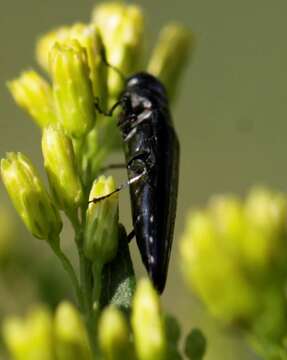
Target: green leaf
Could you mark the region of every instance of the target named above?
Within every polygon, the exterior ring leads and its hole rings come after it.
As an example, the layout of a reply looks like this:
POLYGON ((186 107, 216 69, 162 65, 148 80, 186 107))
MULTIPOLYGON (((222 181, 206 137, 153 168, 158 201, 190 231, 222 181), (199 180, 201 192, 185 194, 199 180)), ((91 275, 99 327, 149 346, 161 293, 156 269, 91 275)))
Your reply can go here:
POLYGON ((130 311, 132 298, 135 288, 135 276, 132 262, 128 245, 127 236, 124 228, 121 224, 119 231, 120 231, 118 251, 116 256, 113 261, 104 266, 102 278, 102 290, 100 302, 102 308, 109 304, 113 304, 121 308, 126 313, 130 311))

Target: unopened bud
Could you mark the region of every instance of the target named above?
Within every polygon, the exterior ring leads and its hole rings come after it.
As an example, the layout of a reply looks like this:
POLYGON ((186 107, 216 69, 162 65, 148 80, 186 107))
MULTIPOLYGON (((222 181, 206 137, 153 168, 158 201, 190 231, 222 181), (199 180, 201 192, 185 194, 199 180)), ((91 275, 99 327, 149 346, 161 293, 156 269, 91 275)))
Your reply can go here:
MULTIPOLYGON (((108 3, 96 7, 93 16, 94 23, 98 26, 104 41, 107 52, 107 56, 108 62, 126 76, 133 74, 139 66, 139 61, 142 57, 143 33, 143 26, 144 28, 142 10, 138 7, 134 5, 127 5, 116 3, 108 3)), ((109 69, 108 76, 108 84, 109 94, 113 100, 118 97, 123 88, 124 84, 123 80, 114 69, 109 69)))
POLYGON ((50 84, 36 72, 31 70, 22 73, 20 77, 8 83, 8 86, 13 97, 17 104, 28 112, 36 123, 42 128, 50 124, 55 124, 57 121, 54 108, 53 101, 52 90, 50 84))
POLYGON ((75 40, 62 43, 56 43, 50 53, 50 65, 53 82, 53 89, 55 105, 57 116, 62 126, 69 135, 78 138, 84 136, 92 128, 95 118, 95 109, 91 82, 89 76, 89 70, 87 60, 86 51, 81 46, 78 41, 75 40))
POLYGON ((62 228, 62 223, 59 214, 52 201, 30 160, 21 153, 8 153, 6 158, 1 160, 1 176, 7 191, 16 209, 29 231, 36 237, 40 239, 53 240, 57 238, 62 228))
POLYGON ((82 320, 80 314, 75 307, 71 304, 67 302, 62 302, 58 307, 56 311, 54 322, 54 328, 56 344, 56 351, 57 359, 62 360, 90 360, 92 359, 86 330, 82 320))
POLYGON ((76 39, 80 44, 86 51, 87 56, 87 60, 89 68, 89 74, 93 89, 93 93, 94 97, 98 99, 100 104, 103 109, 105 109, 107 105, 107 98, 108 94, 107 85, 107 77, 108 69, 107 65, 103 62, 103 58, 104 46, 100 33, 97 27, 93 24, 88 26, 83 24, 76 24, 70 28, 69 39, 76 39))
POLYGON ((103 353, 105 360, 119 360, 126 359, 124 360, 132 359, 132 350, 129 338, 129 331, 127 322, 123 314, 116 307, 110 306, 103 311, 99 324, 99 343, 103 353))
POLYGON ((48 175, 49 181, 55 200, 60 207, 69 213, 72 210, 76 209, 80 204, 83 198, 81 182, 76 168, 76 164, 72 142, 70 138, 66 136, 62 130, 58 128, 49 127, 49 128, 44 129, 42 139, 42 150, 44 158, 44 164, 48 175))
POLYGON ((191 45, 191 33, 185 28, 179 25, 174 24, 170 24, 161 31, 158 43, 152 54, 148 67, 148 71, 160 79, 167 89, 169 98, 173 98, 177 88, 177 84, 181 76, 183 70, 187 62, 191 45))
POLYGON ((43 35, 38 39, 36 46, 36 58, 39 64, 42 68, 48 72, 49 72, 49 54, 54 45, 58 42, 60 42, 65 41, 69 39, 70 27, 66 26, 62 26, 43 35))
POLYGON ((162 360, 166 358, 166 347, 167 349, 164 321, 163 315, 161 313, 160 301, 159 296, 149 280, 141 280, 138 284, 133 302, 132 325, 136 351, 139 360, 153 360, 155 359, 162 360))
MULTIPOLYGON (((90 204, 87 211, 87 221, 84 242, 84 247, 85 255, 92 261, 99 263, 103 265, 112 260, 116 254, 118 246, 118 238, 119 234, 118 227, 118 221, 119 217, 118 210, 118 194, 116 193, 102 200, 90 204)), ((109 194, 116 189, 115 183, 112 177, 100 176, 93 184, 89 197, 90 201, 109 194)))

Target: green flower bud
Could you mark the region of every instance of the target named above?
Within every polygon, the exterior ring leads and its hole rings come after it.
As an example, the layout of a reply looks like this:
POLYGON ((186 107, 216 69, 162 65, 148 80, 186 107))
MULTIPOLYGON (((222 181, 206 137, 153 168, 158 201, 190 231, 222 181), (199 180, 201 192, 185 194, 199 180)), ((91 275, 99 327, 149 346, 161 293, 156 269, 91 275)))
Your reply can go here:
POLYGON ((86 330, 80 315, 75 307, 71 304, 67 302, 62 302, 58 307, 56 311, 54 322, 54 333, 56 345, 56 354, 58 360, 88 360, 92 359, 90 348, 87 335, 86 330))
POLYGON ((108 95, 107 90, 107 73, 108 69, 107 65, 103 61, 102 56, 104 45, 99 31, 95 25, 76 24, 70 28, 69 39, 76 39, 80 44, 86 51, 89 68, 90 79, 92 84, 94 97, 99 99, 102 108, 106 108, 107 104, 106 105, 108 95))
POLYGON ((14 317, 7 318, 3 323, 3 337, 6 345, 14 360, 32 360, 36 359, 47 360, 54 360, 53 336, 53 323, 51 313, 45 308, 39 307, 28 314, 25 319, 14 317))
POLYGON ((177 85, 183 70, 187 63, 191 42, 191 33, 185 28, 176 24, 170 24, 161 31, 158 43, 152 54, 148 67, 148 72, 158 77, 163 82, 167 89, 170 99, 174 97, 177 87, 177 85))
POLYGON ((186 339, 185 348, 185 353, 189 360, 202 360, 205 354, 206 350, 206 340, 204 336, 200 330, 198 329, 193 329, 188 335, 186 339))
POLYGON ((102 107, 105 108, 107 99, 107 66, 103 63, 101 54, 104 45, 103 44, 102 39, 98 30, 94 25, 88 25, 80 23, 77 23, 70 27, 62 27, 47 34, 41 37, 37 44, 36 51, 38 61, 42 67, 48 71, 49 69, 48 62, 49 54, 53 47, 57 43, 64 43, 73 40, 77 40, 83 48, 85 48, 87 56, 87 60, 89 67, 89 76, 92 83, 94 97, 99 98, 102 107))
POLYGON ((70 27, 66 26, 63 26, 59 28, 51 31, 46 34, 42 35, 38 40, 36 46, 36 58, 39 64, 42 68, 48 72, 49 72, 49 54, 54 45, 58 42, 62 42, 68 40, 69 38, 70 31, 70 27))
POLYGON ((50 85, 47 81, 34 71, 27 71, 22 73, 20 77, 8 83, 9 89, 13 97, 17 104, 28 112, 36 123, 42 128, 50 124, 55 124, 57 120, 54 109, 53 102, 52 90, 50 85))
POLYGON ((44 129, 42 139, 42 150, 44 158, 44 163, 46 171, 48 175, 49 181, 55 200, 60 207, 68 213, 74 212, 75 209, 79 206, 83 199, 83 195, 81 183, 76 167, 75 159, 72 142, 70 138, 66 136, 62 130, 58 128, 49 127, 49 128, 44 129))
POLYGON ((30 160, 21 153, 8 153, 6 159, 1 159, 1 176, 8 193, 16 209, 29 231, 37 238, 49 240, 57 238, 62 228, 62 223, 59 214, 52 201, 30 160))
POLYGON ((138 284, 133 302, 133 310, 131 322, 133 331, 136 351, 139 360, 153 360, 155 359, 162 360, 166 358, 166 352, 167 344, 165 330, 164 319, 161 313, 160 302, 159 296, 149 280, 141 280, 138 284))
POLYGON ((95 114, 95 109, 91 82, 89 78, 89 70, 87 60, 86 51, 80 45, 78 41, 74 40, 72 41, 67 41, 63 43, 54 45, 50 53, 50 65, 53 82, 53 89, 56 112, 59 120, 62 126, 69 135, 78 138, 83 136, 89 132, 94 124, 95 114))
MULTIPOLYGON (((134 73, 139 66, 139 61, 142 57, 143 33, 144 24, 142 12, 140 8, 134 5, 126 5, 118 3, 106 3, 96 7, 93 16, 93 21, 98 27, 103 38, 107 53, 108 62, 121 71, 126 76, 134 73)), ((123 88, 124 84, 123 80, 114 69, 109 69, 108 76, 108 85, 109 93, 112 99, 117 98, 123 88)))
MULTIPOLYGON (((118 210, 118 194, 116 193, 113 195, 95 203, 90 203, 87 212, 87 221, 84 240, 84 250, 85 254, 90 260, 99 264, 103 265, 112 260, 116 254, 118 246, 118 238, 119 234, 118 227, 118 221, 119 217, 118 210)), ((101 176, 94 182, 88 199, 92 200, 109 194, 116 189, 114 179, 110 177, 101 176)))
POLYGON ((126 359, 124 360, 132 359, 132 350, 129 338, 129 331, 127 322, 123 314, 114 306, 110 306, 104 310, 101 316, 99 324, 99 342, 103 355, 106 360, 119 360, 126 359))

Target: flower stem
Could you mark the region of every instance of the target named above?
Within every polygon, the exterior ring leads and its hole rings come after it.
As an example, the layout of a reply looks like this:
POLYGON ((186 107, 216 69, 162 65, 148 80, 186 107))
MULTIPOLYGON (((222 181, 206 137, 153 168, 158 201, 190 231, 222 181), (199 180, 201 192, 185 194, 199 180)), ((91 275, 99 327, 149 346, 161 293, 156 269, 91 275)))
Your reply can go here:
POLYGON ((77 276, 71 263, 67 256, 64 253, 61 249, 59 243, 59 239, 52 239, 49 243, 53 251, 60 261, 63 267, 72 281, 76 294, 78 303, 81 309, 83 306, 83 299, 81 290, 77 276))
POLYGON ((86 326, 87 331, 90 345, 93 356, 94 359, 98 359, 100 352, 97 343, 97 335, 96 337, 97 326, 93 314, 93 306, 92 293, 93 283, 91 265, 90 261, 85 256, 83 250, 83 230, 85 226, 85 209, 83 208, 81 212, 82 214, 82 223, 74 224, 75 234, 75 242, 77 246, 79 260, 80 274, 80 287, 82 295, 83 303, 82 312, 86 326))
POLYGON ((80 279, 84 302, 83 311, 89 339, 90 344, 92 352, 95 358, 97 358, 99 354, 99 351, 97 343, 97 338, 96 334, 97 328, 93 312, 92 289, 92 280, 91 265, 86 257, 85 257, 81 247, 78 248, 79 253, 80 269, 80 279))
POLYGON ((93 304, 93 310, 94 316, 97 320, 100 309, 100 299, 101 291, 102 283, 101 285, 102 279, 102 275, 103 265, 100 263, 95 262, 92 267, 93 278, 94 282, 93 287, 93 292, 92 296, 93 304))

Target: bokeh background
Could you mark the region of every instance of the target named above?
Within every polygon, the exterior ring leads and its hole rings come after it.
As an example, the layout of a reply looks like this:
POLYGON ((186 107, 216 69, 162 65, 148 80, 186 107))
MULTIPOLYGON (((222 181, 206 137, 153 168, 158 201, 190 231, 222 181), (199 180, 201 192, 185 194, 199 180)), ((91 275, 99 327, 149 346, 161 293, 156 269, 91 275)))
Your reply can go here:
MULTIPOLYGON (((253 184, 261 184, 287 191, 287 146, 286 142, 287 122, 287 43, 286 0, 243 0, 239 1, 215 0, 137 0, 137 4, 142 5, 146 13, 148 48, 154 43, 159 30, 167 21, 176 20, 191 28, 194 34, 194 49, 192 58, 184 75, 176 105, 173 109, 174 122, 181 142, 181 166, 176 233, 167 287, 163 300, 167 309, 178 317, 186 330, 192 325, 201 327, 208 337, 209 346, 207 359, 250 360, 255 358, 236 334, 218 327, 214 321, 210 319, 196 299, 191 298, 191 293, 185 289, 179 269, 178 240, 183 230, 187 209, 203 205, 212 194, 231 192, 243 195, 253 184)), ((7 151, 23 151, 42 169, 39 131, 26 114, 16 107, 5 86, 6 81, 18 75, 21 70, 36 66, 34 58, 34 43, 39 35, 58 25, 88 20, 95 2, 91 0, 51 0, 47 1, 29 0, 0 0, 0 157, 7 151)), ((51 287, 56 286, 55 272, 60 271, 51 259, 49 250, 45 245, 31 238, 19 221, 10 205, 6 194, 0 184, 0 202, 5 204, 14 217, 12 227, 16 233, 18 253, 33 253, 35 264, 45 264, 48 271, 38 276, 48 282, 51 287)), ((24 311, 32 300, 35 291, 32 281, 24 287, 22 280, 16 284, 0 285, 0 315, 7 311, 24 311), (4 303, 10 291, 18 295, 12 302, 4 303)), ((127 228, 131 228, 127 190, 121 197, 121 217, 127 228)), ((139 275, 144 273, 135 247, 133 253, 139 275)), ((67 279, 63 275, 62 292, 66 291, 69 286, 67 279)), ((119 181, 125 177, 116 173, 119 181)), ((69 242, 69 229, 65 235, 69 242)))

